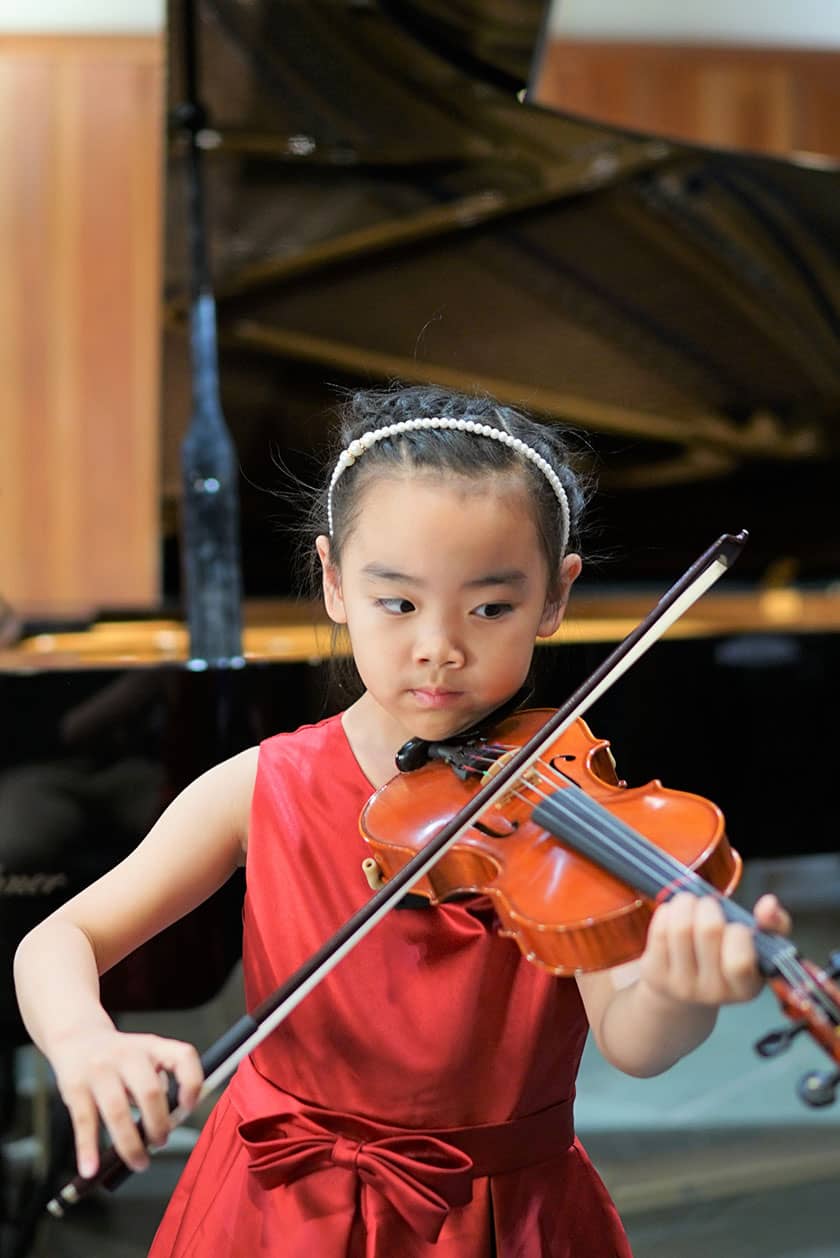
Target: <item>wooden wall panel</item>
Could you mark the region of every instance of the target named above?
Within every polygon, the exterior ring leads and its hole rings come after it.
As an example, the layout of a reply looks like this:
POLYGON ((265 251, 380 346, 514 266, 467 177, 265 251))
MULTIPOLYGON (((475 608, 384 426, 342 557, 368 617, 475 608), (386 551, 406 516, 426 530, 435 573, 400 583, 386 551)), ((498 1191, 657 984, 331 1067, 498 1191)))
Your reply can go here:
POLYGON ((535 100, 559 109, 624 128, 704 144, 785 155, 798 151, 840 157, 840 54, 805 50, 628 43, 609 43, 554 39, 547 46, 534 94, 535 100))
POLYGON ((153 36, 65 37, 0 38, 0 455, 0 595, 29 614, 65 614, 98 606, 152 606, 158 598, 159 502, 159 396, 163 103, 163 39, 153 36))

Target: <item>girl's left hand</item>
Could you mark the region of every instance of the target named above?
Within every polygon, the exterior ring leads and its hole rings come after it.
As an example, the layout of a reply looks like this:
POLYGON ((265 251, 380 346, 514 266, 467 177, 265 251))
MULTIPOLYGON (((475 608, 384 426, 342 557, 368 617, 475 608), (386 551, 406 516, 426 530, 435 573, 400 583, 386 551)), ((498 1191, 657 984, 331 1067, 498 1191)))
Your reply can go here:
MULTIPOLYGON (((651 921, 645 950, 640 961, 639 980, 661 995, 683 1002, 707 1005, 717 1005, 751 1000, 761 990, 764 981, 758 969, 752 931, 747 925, 726 922, 720 907, 713 897, 699 898, 684 892, 657 908, 651 921)), ((763 895, 752 910, 761 930, 790 934, 791 919, 774 895, 763 895)))

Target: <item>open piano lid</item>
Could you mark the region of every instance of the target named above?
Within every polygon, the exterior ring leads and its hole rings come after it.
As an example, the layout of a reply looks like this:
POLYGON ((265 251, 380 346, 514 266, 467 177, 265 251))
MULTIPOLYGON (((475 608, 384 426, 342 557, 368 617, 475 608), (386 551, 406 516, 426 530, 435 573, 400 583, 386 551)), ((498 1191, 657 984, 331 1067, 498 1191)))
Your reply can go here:
MULTIPOLYGON (((284 508, 264 492, 279 481, 269 451, 306 475, 323 448, 335 385, 378 384, 396 378, 485 391, 585 432, 602 482, 598 543, 617 558, 617 579, 665 577, 710 529, 749 526, 752 537, 740 574, 757 575, 782 554, 804 580, 831 578, 840 564, 840 536, 834 522, 840 368, 840 200, 836 173, 764 157, 714 152, 628 134, 524 104, 517 95, 538 42, 543 5, 512 0, 476 0, 456 7, 428 0, 380 4, 326 0, 202 0, 203 90, 212 123, 206 140, 225 409, 248 481, 243 498, 246 593, 278 593, 277 536, 270 523, 284 508)), ((176 430, 185 412, 183 170, 175 142, 170 181, 166 427, 176 430)), ((171 48, 171 102, 179 100, 177 47, 171 48)), ((166 484, 178 492, 173 458, 166 484)))

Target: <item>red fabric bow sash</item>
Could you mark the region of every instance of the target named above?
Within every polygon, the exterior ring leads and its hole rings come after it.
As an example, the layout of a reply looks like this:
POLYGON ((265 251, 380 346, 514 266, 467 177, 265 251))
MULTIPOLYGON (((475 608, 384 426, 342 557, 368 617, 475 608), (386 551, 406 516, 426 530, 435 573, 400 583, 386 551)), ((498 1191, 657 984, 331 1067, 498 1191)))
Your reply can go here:
POLYGON ((468 1204, 472 1194, 472 1158, 433 1136, 421 1132, 357 1141, 328 1131, 303 1115, 279 1114, 270 1118, 253 1120, 239 1125, 239 1134, 250 1155, 249 1168, 264 1189, 272 1189, 291 1182, 306 1174, 338 1166, 358 1175, 360 1180, 381 1194, 417 1234, 434 1244, 450 1208, 468 1204))
POLYGON ((329 1180, 350 1209, 355 1189, 349 1198, 329 1173, 342 1170, 381 1195, 417 1234, 434 1244, 450 1209, 470 1203, 474 1178, 510 1173, 556 1157, 574 1143, 573 1102, 570 1098, 538 1112, 499 1123, 433 1130, 418 1130, 392 1126, 358 1115, 334 1111, 304 1102, 266 1080, 249 1056, 242 1062, 229 1087, 229 1096, 240 1119, 237 1130, 249 1157, 249 1168, 260 1187, 269 1191, 313 1174, 313 1189, 325 1171, 324 1186, 315 1193, 325 1207, 328 1198, 336 1205, 335 1191, 327 1187, 329 1180))

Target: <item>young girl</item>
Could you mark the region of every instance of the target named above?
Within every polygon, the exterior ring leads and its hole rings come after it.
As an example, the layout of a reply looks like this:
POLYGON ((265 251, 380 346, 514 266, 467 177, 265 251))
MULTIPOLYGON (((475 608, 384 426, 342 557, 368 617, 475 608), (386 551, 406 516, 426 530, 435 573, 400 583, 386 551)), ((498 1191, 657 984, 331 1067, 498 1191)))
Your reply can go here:
MULTIPOLYGON (((148 1160, 130 1117, 133 1100, 152 1144, 164 1142, 169 1124, 159 1070, 176 1074, 182 1105, 194 1105, 202 1079, 194 1047, 154 1036, 119 1033, 98 1000, 98 975, 212 893, 245 861, 244 970, 248 1006, 253 1007, 314 952, 371 895, 360 864, 368 852, 356 825, 368 796, 395 774, 394 753, 410 736, 438 740, 469 727, 513 696, 527 679, 535 640, 556 631, 582 564, 576 546, 582 492, 559 432, 487 400, 406 388, 357 396, 347 405, 339 448, 313 513, 311 539, 330 619, 347 629, 364 693, 341 714, 250 749, 205 773, 175 801, 128 859, 32 931, 15 958, 18 995, 27 1028, 51 1062, 74 1125, 80 1173, 95 1173, 99 1115, 124 1161, 140 1170, 148 1160)), ((153 1243, 151 1258, 548 1258, 627 1258, 629 1246, 607 1192, 574 1136, 571 1099, 588 1025, 607 1060, 634 1076, 661 1073, 709 1035, 720 1003, 751 999, 761 988, 750 931, 725 923, 715 902, 680 894, 655 912, 643 958, 632 966, 573 979, 555 978, 525 960, 513 942, 499 935, 489 901, 477 896, 437 907, 395 909, 241 1066, 207 1122, 153 1243)), ((786 930, 786 914, 769 896, 755 908, 762 927, 786 930)))

